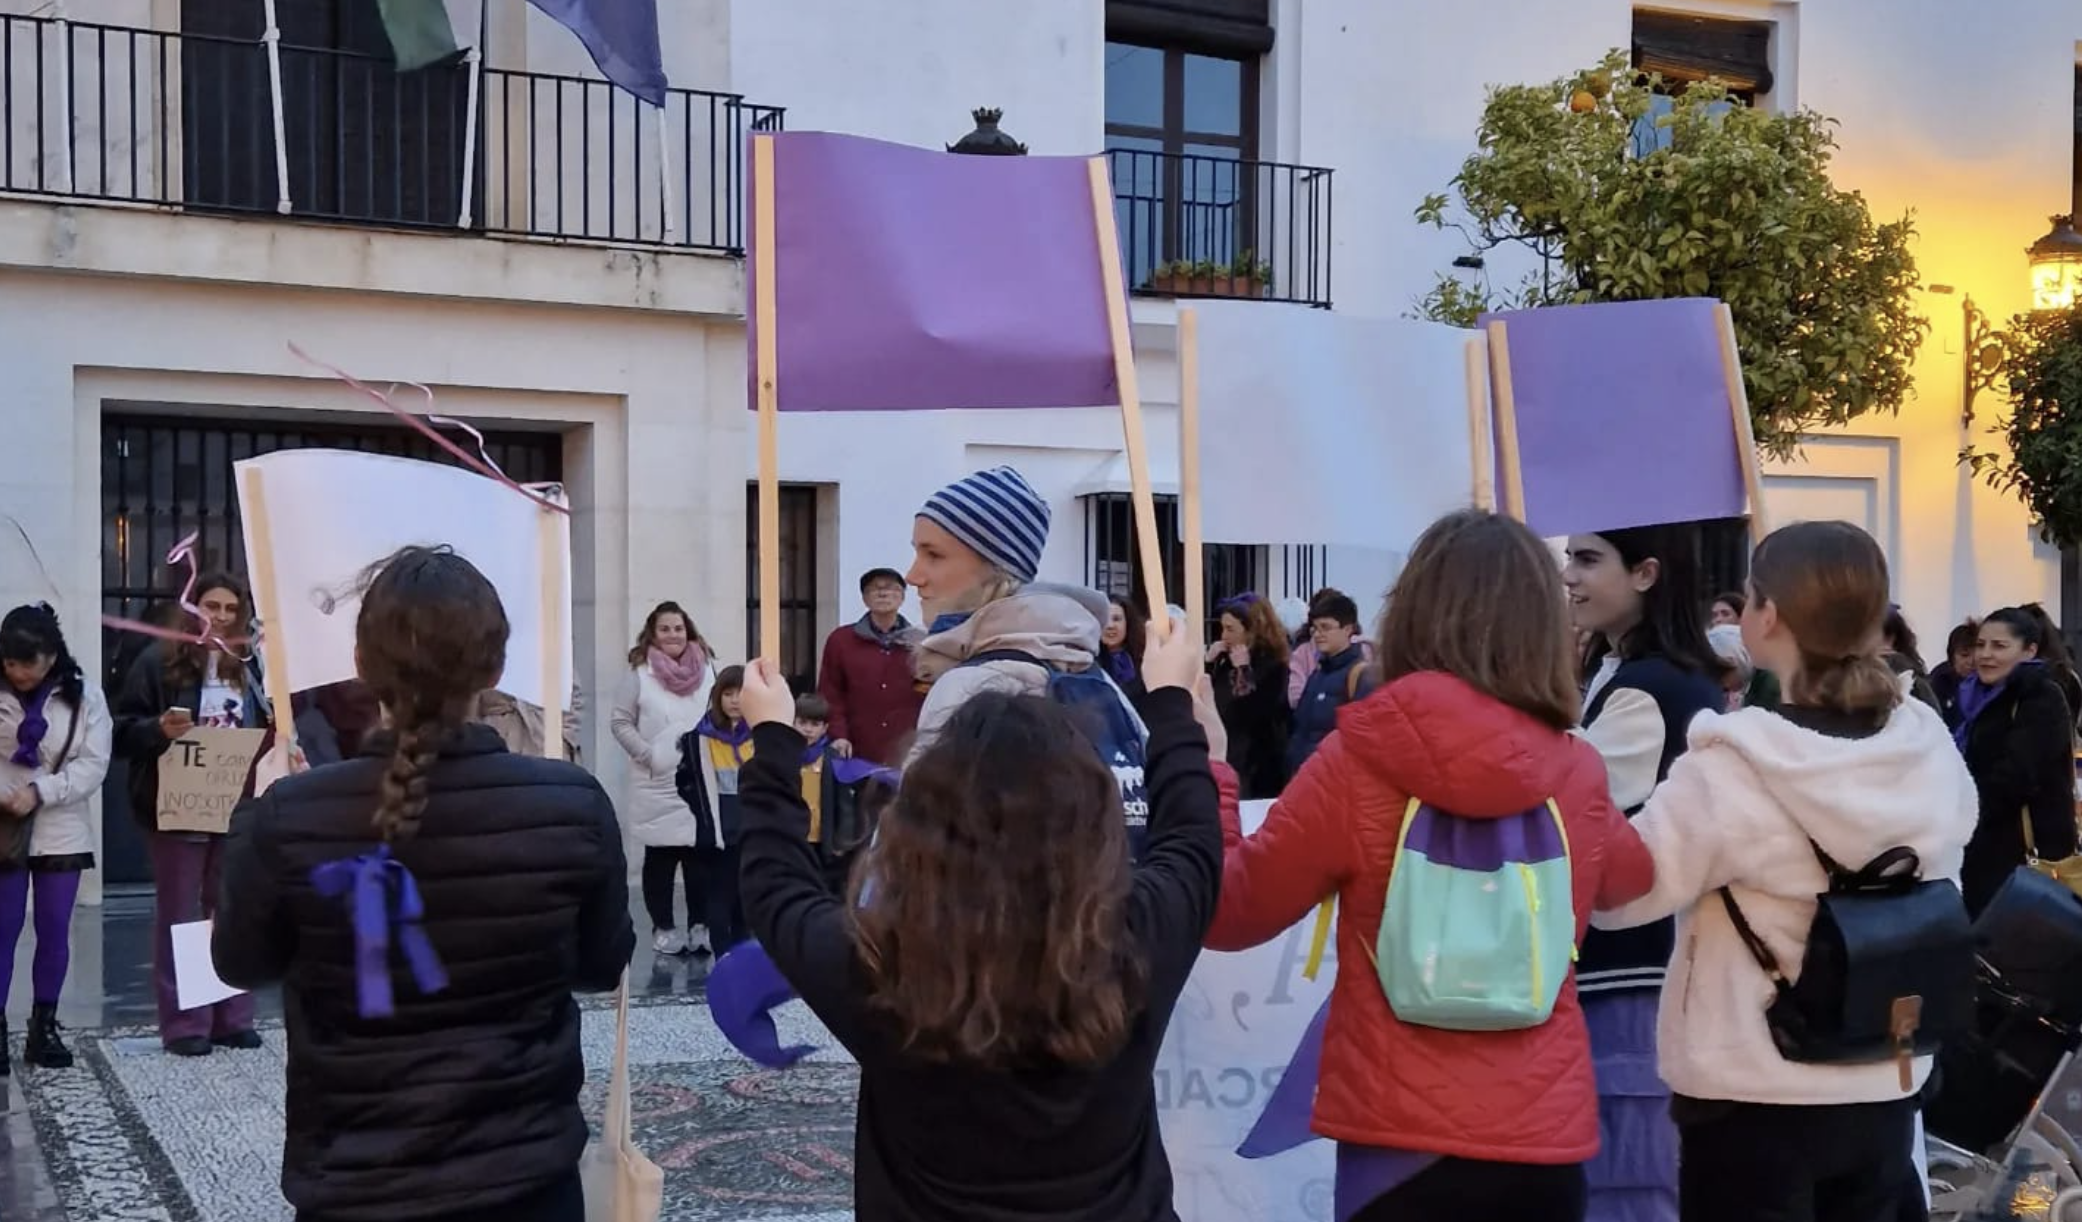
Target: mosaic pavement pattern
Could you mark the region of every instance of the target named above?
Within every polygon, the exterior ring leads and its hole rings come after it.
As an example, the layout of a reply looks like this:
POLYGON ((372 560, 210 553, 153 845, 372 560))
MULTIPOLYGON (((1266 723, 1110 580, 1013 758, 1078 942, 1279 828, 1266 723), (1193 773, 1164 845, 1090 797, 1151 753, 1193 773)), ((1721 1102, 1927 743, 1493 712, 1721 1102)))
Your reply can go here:
MULTIPOLYGON (((293 1222, 279 1191, 284 1054, 280 1028, 263 1026, 267 1047, 187 1061, 165 1055, 152 1031, 139 1029, 75 1034, 79 1066, 68 1073, 17 1069, 52 1182, 69 1218, 84 1222, 293 1222)), ((806 1042, 826 1049, 784 1075, 761 1071, 728 1048, 700 1005, 662 1000, 631 1003, 631 1050, 637 1145, 666 1170, 666 1222, 845 1222, 851 1218, 853 1105, 858 1072, 804 1007, 794 1003, 778 1014, 784 1044, 806 1042)), ((613 1050, 613 1009, 593 1001, 585 1006, 583 1042, 589 1077, 581 1102, 597 1132, 613 1050)))

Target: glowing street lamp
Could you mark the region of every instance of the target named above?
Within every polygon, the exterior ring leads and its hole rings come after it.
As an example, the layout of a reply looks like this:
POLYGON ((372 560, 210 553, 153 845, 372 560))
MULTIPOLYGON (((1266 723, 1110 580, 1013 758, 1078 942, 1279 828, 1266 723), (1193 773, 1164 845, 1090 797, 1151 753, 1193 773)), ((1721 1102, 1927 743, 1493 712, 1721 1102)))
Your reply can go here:
POLYGON ((2065 310, 2082 298, 2082 234, 2076 231, 2072 215, 2052 217, 2053 229, 2028 249, 2032 281, 2034 311, 2065 310))

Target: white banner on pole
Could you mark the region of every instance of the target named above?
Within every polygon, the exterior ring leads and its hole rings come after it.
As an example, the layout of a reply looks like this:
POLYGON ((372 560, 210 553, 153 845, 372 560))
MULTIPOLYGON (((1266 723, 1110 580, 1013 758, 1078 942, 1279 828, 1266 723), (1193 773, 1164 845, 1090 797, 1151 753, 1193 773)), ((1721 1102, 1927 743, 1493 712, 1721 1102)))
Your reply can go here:
POLYGON ((1434 519, 1473 502, 1468 345, 1482 342, 1477 332, 1427 322, 1365 318, 1300 306, 1259 302, 1198 301, 1204 535, 1208 542, 1273 545, 1329 544, 1403 552, 1434 519))
MULTIPOLYGON (((1329 992, 1335 972, 1334 954, 1328 955, 1317 981, 1303 978, 1314 913, 1271 942, 1241 953, 1203 952, 1180 999, 1154 1070, 1161 1126, 1175 1181, 1175 1206, 1180 1217, 1199 1222, 1328 1221, 1332 1215, 1334 1144, 1320 1139, 1269 1158, 1249 1161, 1234 1153, 1261 1114, 1290 1057, 1329 992)), ((1272 804, 1267 800, 1242 803, 1242 825, 1247 834, 1256 830, 1272 804)))
MULTIPOLYGON (((241 471, 253 466, 263 472, 277 606, 255 591, 264 633, 279 634, 286 651, 287 691, 296 692, 355 678, 354 633, 364 571, 407 545, 446 545, 475 565, 497 590, 511 627, 506 668, 498 689, 546 709, 569 709, 573 654, 570 631, 561 632, 563 682, 557 685, 544 676, 544 551, 539 522, 548 509, 490 478, 456 467, 377 454, 310 449, 281 451, 234 464, 241 471)), ((571 625, 569 517, 556 514, 556 526, 563 536, 562 624, 571 625)), ((254 519, 240 486, 249 558, 255 553, 254 519)))

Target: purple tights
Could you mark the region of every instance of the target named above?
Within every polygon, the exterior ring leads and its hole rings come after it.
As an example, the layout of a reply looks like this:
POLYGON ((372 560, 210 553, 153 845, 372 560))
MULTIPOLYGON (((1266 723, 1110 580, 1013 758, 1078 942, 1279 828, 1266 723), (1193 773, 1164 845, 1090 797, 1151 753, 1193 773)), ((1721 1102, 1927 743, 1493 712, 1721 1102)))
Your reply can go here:
POLYGON ((0 873, 0 1007, 4 1004, 11 990, 15 950, 27 918, 32 878, 34 882, 34 924, 36 941, 32 969, 33 1003, 41 1005, 56 1005, 69 967, 69 927, 82 877, 79 871, 33 872, 20 867, 0 873))

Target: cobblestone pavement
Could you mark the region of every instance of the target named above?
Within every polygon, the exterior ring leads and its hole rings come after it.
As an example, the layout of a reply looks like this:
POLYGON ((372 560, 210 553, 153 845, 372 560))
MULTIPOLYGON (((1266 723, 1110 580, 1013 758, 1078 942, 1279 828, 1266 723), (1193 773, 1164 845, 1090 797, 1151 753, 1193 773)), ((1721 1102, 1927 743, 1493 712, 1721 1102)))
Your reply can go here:
MULTIPOLYGON (((79 1065, 71 1071, 39 1071, 16 1064, 0 1123, 0 1220, 31 1222, 290 1222, 292 1214, 278 1192, 285 1057, 275 998, 261 998, 263 1049, 185 1060, 165 1055, 149 1023, 148 906, 120 900, 98 913, 83 909, 74 945, 94 936, 103 951, 99 964, 75 963, 76 992, 65 1008, 79 1065), (99 997, 87 996, 97 970, 105 987, 99 997)), ((706 1013, 701 984, 705 960, 656 962, 640 949, 632 978, 631 1051, 637 1144, 666 1171, 668 1222, 839 1222, 850 1217, 854 1066, 799 1004, 780 1014, 784 1041, 818 1044, 827 1049, 784 1076, 761 1071, 727 1048, 706 1013)), ((614 1036, 612 1004, 587 1000, 583 1038, 589 1080, 581 1100, 591 1123, 599 1125, 614 1036)), ((12 1023, 18 1053, 21 1022, 12 1023)))

